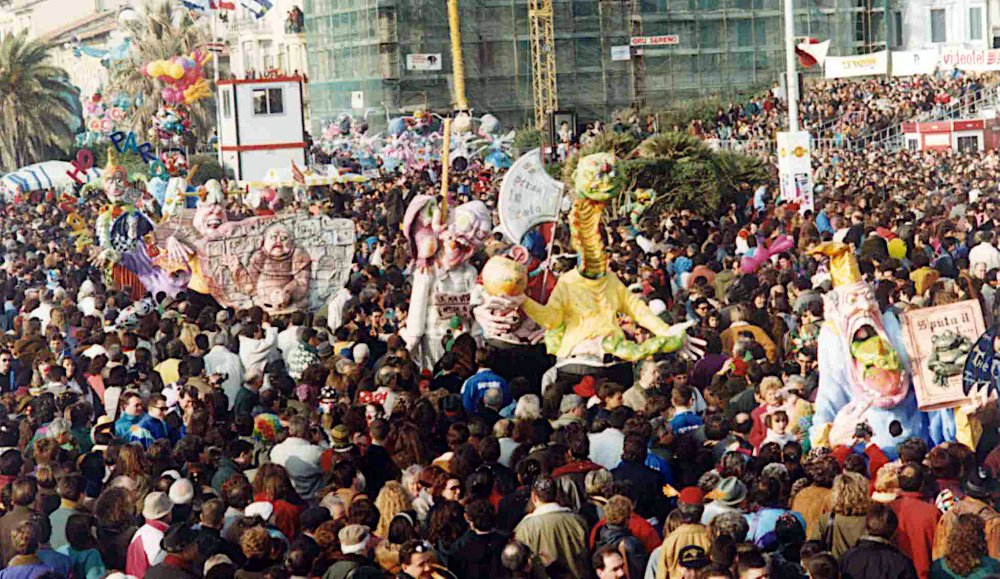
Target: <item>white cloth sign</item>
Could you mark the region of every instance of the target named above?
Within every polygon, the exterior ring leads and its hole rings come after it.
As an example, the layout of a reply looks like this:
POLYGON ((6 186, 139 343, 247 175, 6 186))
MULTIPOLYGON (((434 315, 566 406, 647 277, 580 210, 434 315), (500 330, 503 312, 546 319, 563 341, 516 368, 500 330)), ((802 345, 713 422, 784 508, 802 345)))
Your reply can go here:
POLYGON ((825 63, 825 78, 830 79, 886 74, 888 67, 888 54, 886 50, 874 53, 854 56, 838 57, 828 56, 825 63))
POLYGON ((909 76, 925 74, 933 74, 938 66, 939 54, 937 49, 926 49, 928 50, 894 51, 891 54, 891 74, 896 77, 909 76))
POLYGON ((777 132, 778 167, 780 186, 780 197, 783 202, 798 204, 800 212, 814 209, 810 143, 809 133, 805 131, 795 132, 777 132))

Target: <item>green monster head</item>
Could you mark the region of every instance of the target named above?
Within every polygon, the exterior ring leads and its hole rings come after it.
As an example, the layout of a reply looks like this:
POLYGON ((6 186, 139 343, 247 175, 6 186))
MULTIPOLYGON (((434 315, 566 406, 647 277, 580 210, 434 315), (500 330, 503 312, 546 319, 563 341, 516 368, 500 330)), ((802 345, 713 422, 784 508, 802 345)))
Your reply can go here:
POLYGON ((607 202, 616 196, 619 192, 620 183, 616 177, 615 166, 617 159, 613 153, 595 153, 581 158, 573 174, 573 179, 575 192, 578 197, 600 202, 607 202))

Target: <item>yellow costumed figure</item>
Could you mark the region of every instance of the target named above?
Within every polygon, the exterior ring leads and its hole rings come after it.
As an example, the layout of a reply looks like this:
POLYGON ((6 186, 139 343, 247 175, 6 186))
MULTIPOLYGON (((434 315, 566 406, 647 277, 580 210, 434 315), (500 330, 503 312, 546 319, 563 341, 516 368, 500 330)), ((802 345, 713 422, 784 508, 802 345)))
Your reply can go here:
MULTIPOLYGON (((579 255, 578 267, 561 276, 547 303, 543 304, 517 293, 524 283, 511 283, 510 273, 487 275, 493 268, 484 269, 483 286, 488 300, 495 304, 497 312, 510 311, 512 302, 520 305, 523 312, 545 329, 548 351, 558 357, 557 368, 567 374, 593 374, 595 368, 606 368, 639 360, 657 353, 680 351, 683 355, 698 356, 705 341, 687 336, 686 331, 692 324, 686 323, 671 326, 654 314, 639 296, 629 291, 616 274, 608 269, 608 259, 600 233, 600 221, 605 205, 620 192, 614 169, 616 158, 610 153, 598 153, 581 158, 574 173, 574 202, 570 213, 571 243, 579 255), (622 313, 653 335, 640 343, 628 339, 618 321, 622 313)), ((493 322, 501 326, 510 321, 498 316, 493 322)), ((609 373, 608 377, 618 378, 618 373, 609 373)))

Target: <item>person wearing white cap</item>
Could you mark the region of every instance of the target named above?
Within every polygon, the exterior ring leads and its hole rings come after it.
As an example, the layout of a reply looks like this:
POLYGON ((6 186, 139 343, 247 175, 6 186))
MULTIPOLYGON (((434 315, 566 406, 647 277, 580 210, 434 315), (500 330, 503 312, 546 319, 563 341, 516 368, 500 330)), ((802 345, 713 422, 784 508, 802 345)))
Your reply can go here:
POLYGON ((169 497, 163 492, 152 492, 145 497, 142 514, 145 520, 145 524, 137 530, 128 547, 126 554, 126 573, 138 577, 143 577, 149 568, 162 562, 167 553, 162 549, 161 545, 164 535, 170 524, 173 504, 169 497))
POLYGON ((340 542, 342 556, 337 557, 335 563, 329 567, 324 575, 324 579, 344 579, 351 577, 367 576, 369 572, 378 572, 373 566, 369 554, 368 541, 370 537, 369 529, 363 525, 351 524, 338 531, 338 538, 340 542))

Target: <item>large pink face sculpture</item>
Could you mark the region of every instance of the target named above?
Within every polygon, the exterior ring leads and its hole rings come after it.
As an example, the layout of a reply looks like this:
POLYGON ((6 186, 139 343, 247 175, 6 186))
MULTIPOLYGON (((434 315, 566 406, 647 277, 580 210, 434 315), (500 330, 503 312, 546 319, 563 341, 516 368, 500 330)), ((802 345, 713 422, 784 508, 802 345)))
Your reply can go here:
POLYGON ((883 319, 873 292, 865 282, 856 282, 836 287, 825 295, 826 318, 836 324, 840 338, 844 341, 845 351, 849 353, 848 370, 852 385, 860 388, 861 394, 879 408, 893 408, 905 398, 908 392, 910 380, 898 353, 889 338, 885 328, 883 319))

